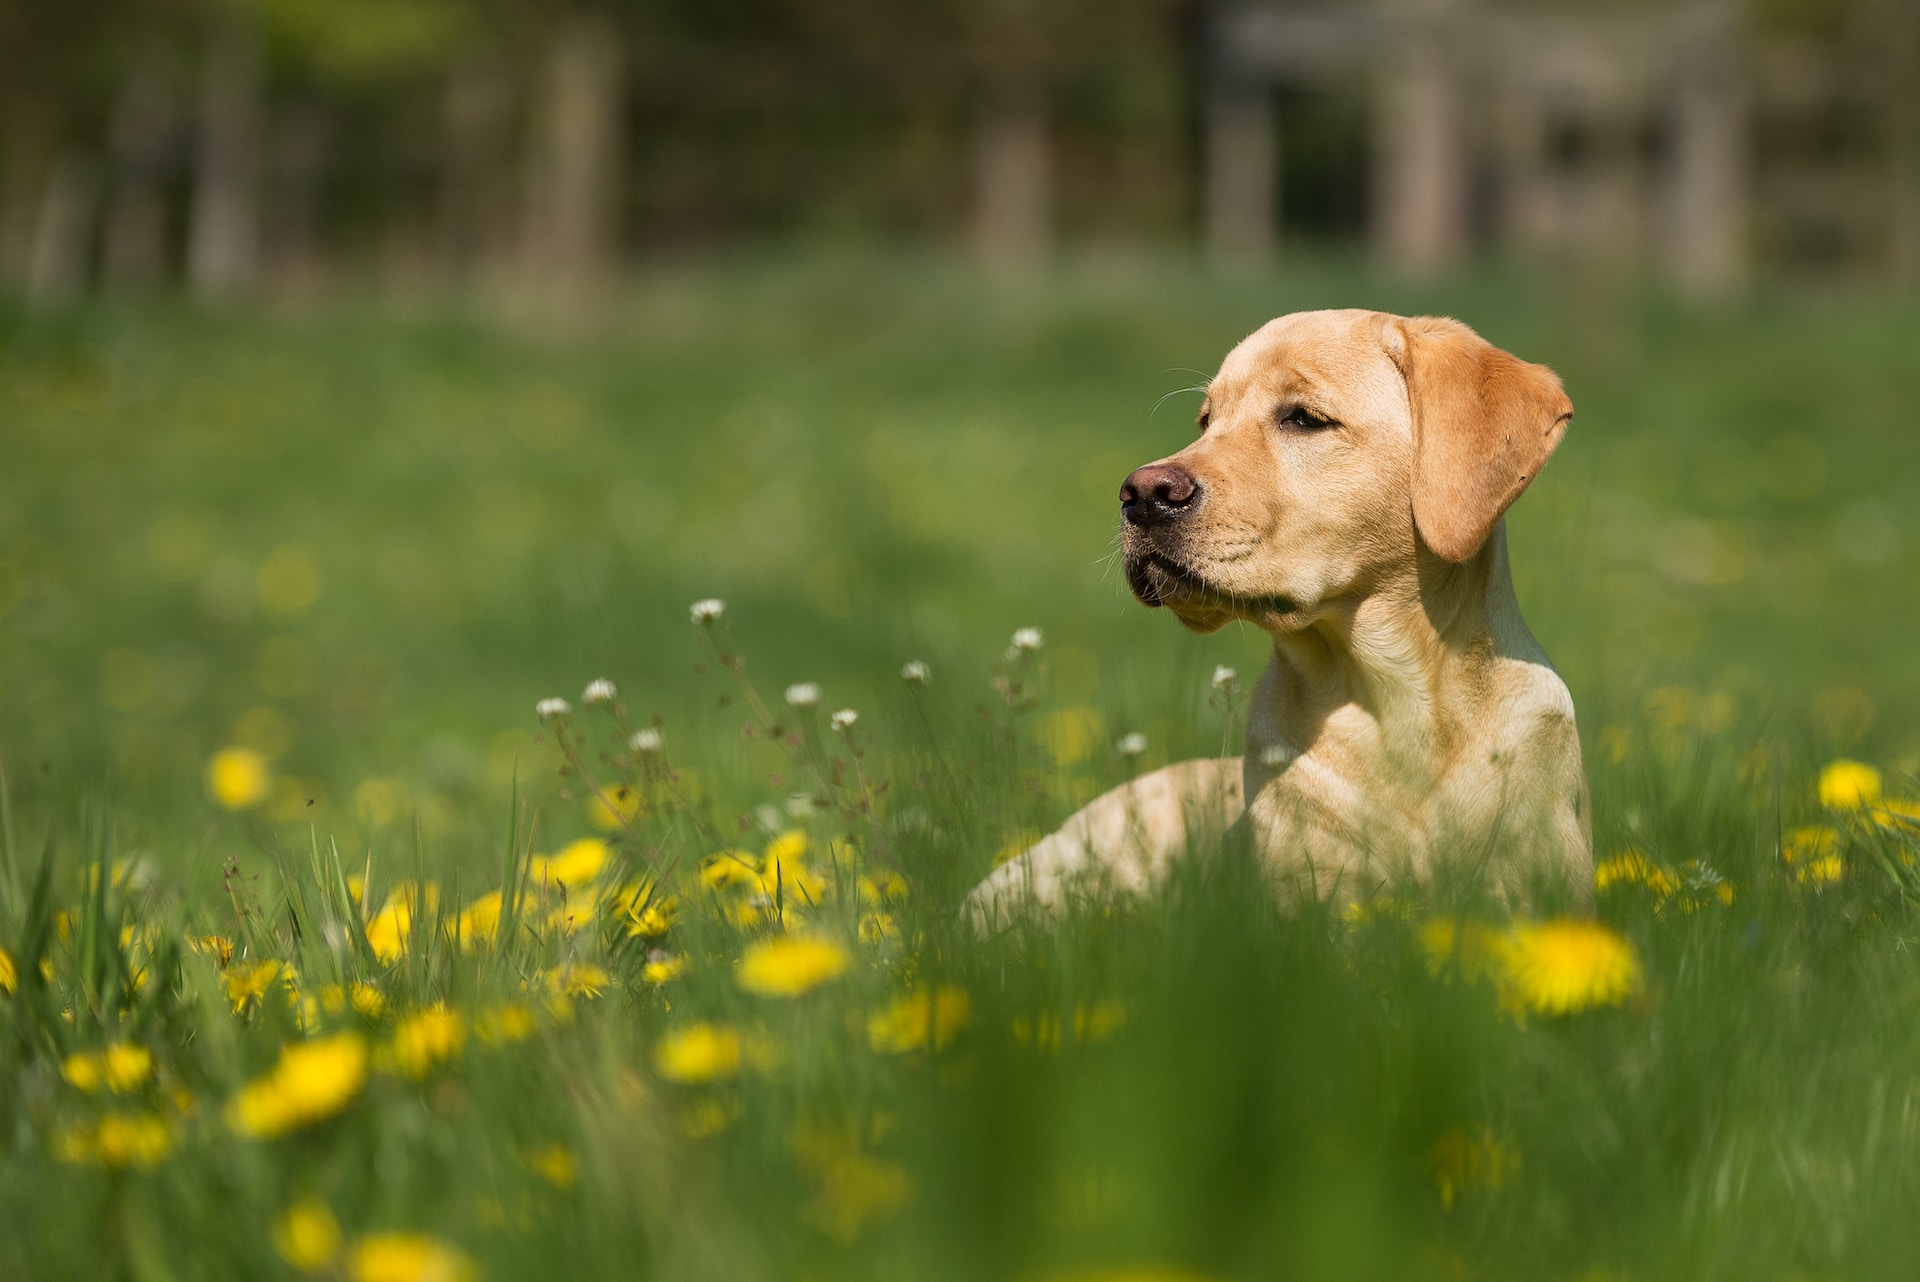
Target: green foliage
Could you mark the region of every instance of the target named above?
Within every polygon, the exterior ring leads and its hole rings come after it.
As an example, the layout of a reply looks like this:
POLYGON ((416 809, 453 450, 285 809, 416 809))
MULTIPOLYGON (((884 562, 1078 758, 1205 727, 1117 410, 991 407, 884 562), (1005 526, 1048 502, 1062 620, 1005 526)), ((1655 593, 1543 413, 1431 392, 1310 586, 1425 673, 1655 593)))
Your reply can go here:
POLYGON ((477 28, 473 8, 462 0, 235 0, 231 7, 249 16, 269 37, 287 46, 324 76, 349 81, 411 73, 442 67, 477 28))

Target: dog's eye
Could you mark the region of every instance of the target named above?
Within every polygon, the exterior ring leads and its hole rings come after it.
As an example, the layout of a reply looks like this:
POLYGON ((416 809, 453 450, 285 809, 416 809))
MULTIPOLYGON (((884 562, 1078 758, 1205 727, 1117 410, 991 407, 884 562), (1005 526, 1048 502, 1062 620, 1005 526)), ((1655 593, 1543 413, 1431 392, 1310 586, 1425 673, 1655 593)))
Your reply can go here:
POLYGON ((1210 423, 1210 407, 1203 406, 1196 419, 1197 430, 1203 434, 1207 429, 1210 423))
POLYGON ((1333 421, 1321 418, 1302 407, 1296 406, 1282 407, 1277 416, 1279 425, 1292 430, 1306 432, 1315 432, 1338 426, 1333 421))

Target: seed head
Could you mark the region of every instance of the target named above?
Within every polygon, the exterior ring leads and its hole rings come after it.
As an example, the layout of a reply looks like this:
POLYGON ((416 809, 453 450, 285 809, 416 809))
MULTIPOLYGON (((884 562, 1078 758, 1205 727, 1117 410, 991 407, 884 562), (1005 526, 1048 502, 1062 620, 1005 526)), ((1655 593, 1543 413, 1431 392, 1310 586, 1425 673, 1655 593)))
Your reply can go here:
POLYGON ((785 700, 790 706, 800 709, 810 709, 818 704, 821 692, 817 684, 809 682, 791 684, 785 691, 785 700))
POLYGON ((1038 651, 1044 645, 1044 638, 1041 629, 1037 627, 1023 627, 1013 633, 1011 643, 1013 651, 1038 651))
POLYGON ((583 705, 592 706, 600 704, 610 703, 617 698, 617 689, 612 681, 601 678, 588 683, 581 697, 583 705))
POLYGON ((832 728, 837 732, 845 732, 858 721, 858 714, 855 710, 848 708, 834 713, 831 718, 832 728))
POLYGON ((1229 689, 1237 683, 1237 672, 1234 668, 1223 665, 1217 665, 1214 671, 1212 679, 1212 684, 1215 689, 1229 689))
POLYGON ((709 598, 694 602, 690 608, 691 619, 696 624, 706 624, 716 621, 724 614, 726 607, 723 600, 716 598, 709 598))
POLYGON ((903 665, 900 673, 902 680, 911 685, 920 686, 928 684, 931 680, 929 667, 924 661, 914 660, 903 665))
POLYGON ((550 697, 539 701, 536 706, 536 713, 541 721, 553 721, 563 719, 569 716, 571 711, 570 706, 564 698, 550 697))
POLYGON ((638 754, 656 754, 664 749, 664 735, 658 728, 648 727, 635 731, 629 740, 629 747, 638 754))

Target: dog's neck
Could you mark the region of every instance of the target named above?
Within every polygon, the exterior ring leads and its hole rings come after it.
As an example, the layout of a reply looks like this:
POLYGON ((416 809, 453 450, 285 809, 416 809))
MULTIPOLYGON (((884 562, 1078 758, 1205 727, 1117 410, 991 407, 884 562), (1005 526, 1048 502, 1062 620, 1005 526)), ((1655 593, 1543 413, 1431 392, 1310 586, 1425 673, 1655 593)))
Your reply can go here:
POLYGON ((1475 729, 1498 723, 1484 705, 1499 696, 1490 669, 1503 658, 1545 663, 1545 658, 1522 622, 1512 587, 1502 521, 1481 552, 1464 564, 1447 563, 1423 549, 1405 575, 1372 585, 1366 593, 1337 604, 1306 630, 1276 635, 1274 660, 1255 692, 1248 724, 1248 758, 1274 770, 1310 750, 1340 773, 1379 779, 1384 765, 1415 789, 1431 785, 1470 742, 1475 729))

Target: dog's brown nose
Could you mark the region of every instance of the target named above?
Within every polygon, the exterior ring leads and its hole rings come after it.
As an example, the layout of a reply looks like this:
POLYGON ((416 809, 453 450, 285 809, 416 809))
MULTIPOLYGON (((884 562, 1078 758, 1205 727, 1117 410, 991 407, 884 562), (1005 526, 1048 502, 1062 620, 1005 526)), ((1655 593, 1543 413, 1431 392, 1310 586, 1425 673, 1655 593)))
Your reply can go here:
POLYGON ((1124 520, 1136 526, 1145 527, 1173 520, 1196 505, 1200 494, 1199 484, 1190 472, 1175 464, 1151 464, 1135 470, 1124 482, 1119 495, 1124 520))

